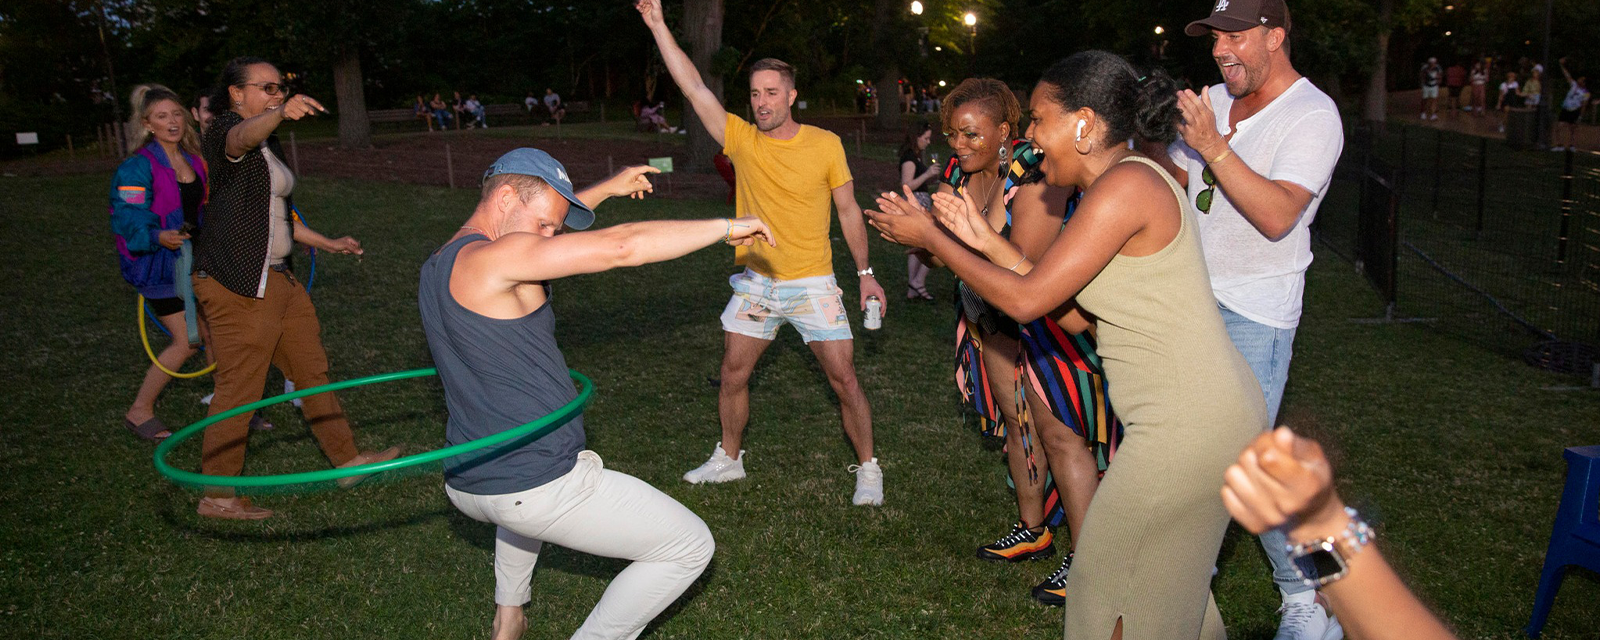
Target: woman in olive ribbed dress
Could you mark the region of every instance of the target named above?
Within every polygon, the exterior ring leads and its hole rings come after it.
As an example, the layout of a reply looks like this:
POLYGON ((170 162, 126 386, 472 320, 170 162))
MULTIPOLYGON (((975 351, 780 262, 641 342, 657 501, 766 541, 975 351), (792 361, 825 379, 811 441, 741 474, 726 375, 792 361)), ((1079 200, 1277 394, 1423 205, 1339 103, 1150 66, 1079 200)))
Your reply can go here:
POLYGON ((1084 195, 1076 213, 1036 265, 977 218, 970 201, 938 196, 932 213, 889 194, 878 201, 884 212, 867 212, 873 223, 891 241, 928 249, 993 305, 1022 322, 1038 318, 1071 298, 1096 319, 1100 350, 1114 405, 1126 426, 1122 444, 1087 512, 1065 594, 1065 637, 1069 640, 1119 638, 1223 638, 1222 622, 1209 591, 1211 574, 1228 520, 1218 489, 1226 468, 1249 441, 1267 427, 1264 402, 1251 370, 1229 340, 1210 287, 1192 212, 1177 184, 1153 162, 1129 149, 1129 139, 1171 140, 1177 115, 1173 81, 1158 70, 1145 75, 1115 54, 1088 50, 1058 62, 1047 71, 1032 94, 1029 137, 1045 155, 1043 170, 1050 185, 1082 188, 1084 195))

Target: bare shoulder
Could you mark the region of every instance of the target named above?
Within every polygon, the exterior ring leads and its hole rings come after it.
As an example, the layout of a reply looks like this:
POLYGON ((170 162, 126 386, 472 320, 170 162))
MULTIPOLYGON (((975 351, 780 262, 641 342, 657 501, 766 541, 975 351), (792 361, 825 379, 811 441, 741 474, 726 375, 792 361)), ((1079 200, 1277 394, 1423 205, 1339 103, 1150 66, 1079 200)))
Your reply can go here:
POLYGON ((1085 191, 1084 204, 1130 201, 1144 202, 1165 201, 1174 201, 1172 189, 1168 185, 1167 178, 1159 168, 1142 162, 1120 162, 1110 168, 1095 181, 1092 188, 1085 191))

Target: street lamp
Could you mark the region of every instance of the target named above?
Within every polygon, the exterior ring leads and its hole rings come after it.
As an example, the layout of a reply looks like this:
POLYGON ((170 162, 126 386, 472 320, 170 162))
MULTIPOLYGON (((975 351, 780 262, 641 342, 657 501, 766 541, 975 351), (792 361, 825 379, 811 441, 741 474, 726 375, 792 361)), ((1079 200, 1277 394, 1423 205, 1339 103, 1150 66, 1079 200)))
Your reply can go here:
POLYGON ((1160 35, 1164 34, 1164 28, 1158 25, 1154 28, 1154 32, 1156 35, 1160 35))
POLYGON ((910 4, 910 10, 913 14, 918 16, 922 15, 924 9, 923 5, 920 1, 914 0, 910 4))
POLYGON ((974 12, 968 11, 963 15, 963 22, 969 29, 969 74, 975 74, 975 63, 976 55, 975 44, 977 17, 974 12))

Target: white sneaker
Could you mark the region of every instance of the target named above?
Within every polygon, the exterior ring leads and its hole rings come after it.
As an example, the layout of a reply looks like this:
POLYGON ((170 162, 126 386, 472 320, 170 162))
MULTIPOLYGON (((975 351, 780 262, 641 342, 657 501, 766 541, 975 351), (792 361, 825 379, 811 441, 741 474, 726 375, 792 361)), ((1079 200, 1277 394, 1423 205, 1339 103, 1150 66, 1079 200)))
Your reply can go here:
POLYGON ((1314 602, 1310 603, 1285 602, 1279 610, 1282 615, 1279 628, 1273 640, 1341 640, 1344 636, 1342 627, 1335 618, 1329 616, 1322 605, 1314 602))
POLYGON ((743 464, 746 451, 741 450, 739 459, 730 458, 718 442, 709 460, 700 466, 684 474, 683 479, 687 482, 694 484, 711 483, 719 483, 742 479, 746 476, 743 464))
POLYGON ((881 506, 884 500, 883 483, 883 473, 876 457, 862 464, 848 466, 848 471, 856 474, 856 486, 852 501, 853 505, 864 506, 881 506))

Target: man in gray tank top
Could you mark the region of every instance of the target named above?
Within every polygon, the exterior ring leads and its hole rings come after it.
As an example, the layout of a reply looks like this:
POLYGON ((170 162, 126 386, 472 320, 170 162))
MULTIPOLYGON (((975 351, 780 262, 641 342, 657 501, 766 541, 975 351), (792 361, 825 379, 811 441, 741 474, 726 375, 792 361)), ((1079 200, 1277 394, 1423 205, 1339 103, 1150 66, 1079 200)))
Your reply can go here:
MULTIPOLYGON (((499 433, 544 416, 576 396, 555 337, 549 282, 557 278, 673 259, 720 241, 736 245, 771 239, 759 218, 656 221, 624 224, 586 233, 560 233, 565 225, 581 231, 594 222, 593 207, 611 196, 641 196, 650 189, 650 167, 632 167, 575 195, 563 166, 542 151, 522 147, 503 156, 485 173, 480 202, 464 226, 420 269, 419 304, 426 337, 445 392, 448 411, 447 441, 454 445, 499 433)), ((712 557, 714 542, 704 522, 686 507, 637 478, 604 468, 600 456, 586 449, 581 417, 535 441, 518 440, 481 453, 446 460, 446 492, 453 505, 475 520, 496 524, 494 638, 519 638, 527 626, 521 607, 531 599, 531 577, 543 541, 597 555, 634 561, 615 578, 573 638, 633 638, 700 575, 712 557)))

